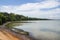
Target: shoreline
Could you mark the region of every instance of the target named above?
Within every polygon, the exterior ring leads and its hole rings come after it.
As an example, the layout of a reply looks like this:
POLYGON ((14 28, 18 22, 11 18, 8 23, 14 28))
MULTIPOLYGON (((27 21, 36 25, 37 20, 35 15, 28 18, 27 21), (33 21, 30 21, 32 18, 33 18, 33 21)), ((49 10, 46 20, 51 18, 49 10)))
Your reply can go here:
POLYGON ((24 40, 26 39, 26 40, 33 40, 33 38, 29 36, 29 32, 27 32, 21 29, 18 30, 18 29, 15 29, 15 31, 11 30, 12 29, 6 28, 6 25, 12 22, 8 22, 3 24, 3 25, 0 25, 0 30, 2 28, 2 29, 5 29, 8 33, 11 32, 12 34, 15 34, 17 36, 19 34, 21 38, 21 36, 24 36, 22 37, 24 40), (19 31, 19 32, 16 32, 16 30, 19 31), (20 32, 22 32, 20 33, 20 32), (23 33, 23 34, 22 34, 23 33))

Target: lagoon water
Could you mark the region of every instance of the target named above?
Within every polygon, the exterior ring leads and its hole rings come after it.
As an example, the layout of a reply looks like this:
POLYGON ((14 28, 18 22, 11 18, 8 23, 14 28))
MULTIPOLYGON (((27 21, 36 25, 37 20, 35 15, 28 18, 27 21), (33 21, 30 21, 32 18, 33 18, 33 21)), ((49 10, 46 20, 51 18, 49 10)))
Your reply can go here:
POLYGON ((29 32, 31 34, 29 35, 33 37, 37 39, 35 40, 60 40, 60 20, 41 20, 39 21, 24 21, 24 23, 19 23, 23 25, 16 26, 16 28, 22 29, 29 32), (27 22, 29 23, 26 23, 27 22))

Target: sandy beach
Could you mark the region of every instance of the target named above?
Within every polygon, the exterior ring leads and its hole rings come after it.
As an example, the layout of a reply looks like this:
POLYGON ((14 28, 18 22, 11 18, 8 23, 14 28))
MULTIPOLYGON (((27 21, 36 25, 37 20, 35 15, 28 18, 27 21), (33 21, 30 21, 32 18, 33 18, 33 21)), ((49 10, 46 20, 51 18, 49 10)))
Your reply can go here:
POLYGON ((9 29, 5 28, 5 25, 9 23, 11 22, 9 22, 7 23, 6 23, 0 26, 0 40, 33 40, 28 37, 28 36, 16 33, 9 29))

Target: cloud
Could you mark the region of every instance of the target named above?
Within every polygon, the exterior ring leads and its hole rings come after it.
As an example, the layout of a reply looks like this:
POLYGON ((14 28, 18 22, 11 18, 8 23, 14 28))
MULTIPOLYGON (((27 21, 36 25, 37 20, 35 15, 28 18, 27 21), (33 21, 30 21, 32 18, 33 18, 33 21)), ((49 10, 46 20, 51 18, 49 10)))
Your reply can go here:
POLYGON ((1 12, 12 12, 17 14, 21 14, 26 16, 30 16, 30 17, 39 17, 40 18, 41 17, 41 18, 54 18, 55 19, 55 18, 60 18, 60 15, 57 15, 57 14, 60 14, 60 3, 57 0, 46 0, 42 2, 37 2, 37 3, 26 3, 26 4, 22 4, 22 5, 16 5, 17 6, 7 5, 7 6, 6 5, 5 6, 3 5, 3 6, 0 6, 0 10, 1 12), (42 8, 43 10, 41 10, 42 8), (46 9, 48 9, 47 11, 46 9), (59 6, 59 7, 58 7, 59 6), (52 10, 51 10, 52 9, 52 10), (56 15, 55 15, 56 14, 56 15), (57 16, 56 15, 57 15, 57 16))
POLYGON ((45 11, 49 11, 55 9, 60 8, 60 4, 59 6, 51 8, 42 8, 41 10, 45 11))

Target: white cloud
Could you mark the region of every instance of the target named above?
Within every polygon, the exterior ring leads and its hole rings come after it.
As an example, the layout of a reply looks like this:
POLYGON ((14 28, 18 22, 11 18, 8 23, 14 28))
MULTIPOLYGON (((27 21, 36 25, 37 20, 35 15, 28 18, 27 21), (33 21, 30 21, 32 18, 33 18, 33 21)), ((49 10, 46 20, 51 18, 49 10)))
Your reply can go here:
POLYGON ((59 18, 60 16, 57 17, 57 16, 53 14, 57 14, 60 13, 60 9, 58 8, 51 10, 47 11, 49 10, 45 11, 44 11, 40 9, 49 8, 53 8, 59 5, 60 5, 60 3, 54 0, 46 0, 46 1, 38 3, 29 3, 20 5, 14 6, 4 6, 4 5, 0 7, 0 11, 5 12, 11 12, 19 14, 22 14, 27 16, 36 17, 49 18, 59 18))

